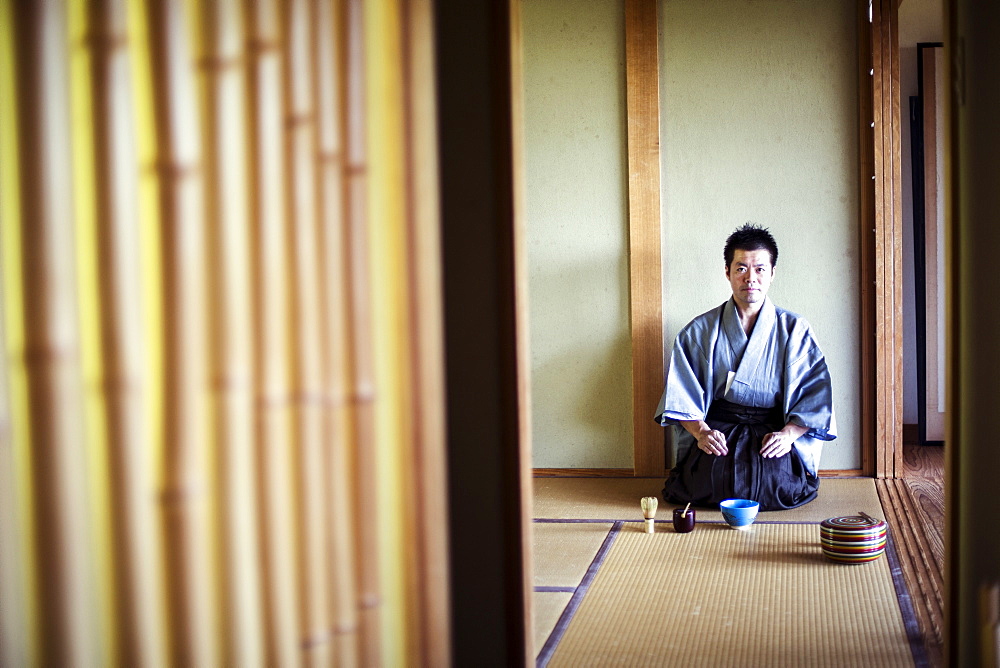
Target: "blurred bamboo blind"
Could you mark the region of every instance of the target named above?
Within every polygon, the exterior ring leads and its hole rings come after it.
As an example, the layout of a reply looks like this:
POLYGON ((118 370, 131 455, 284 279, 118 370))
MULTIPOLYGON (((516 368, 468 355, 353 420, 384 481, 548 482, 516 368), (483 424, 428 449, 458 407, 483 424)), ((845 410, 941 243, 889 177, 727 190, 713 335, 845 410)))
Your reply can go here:
MULTIPOLYGON (((357 444, 355 451, 356 493, 359 499, 377 498, 378 486, 375 479, 374 410, 375 391, 373 373, 372 339, 367 244, 367 145, 365 139, 365 124, 366 103, 363 17, 360 3, 344 3, 340 84, 342 88, 341 100, 344 111, 341 125, 345 180, 344 191, 346 282, 349 287, 346 334, 348 338, 351 362, 348 372, 348 395, 351 402, 352 434, 357 444)), ((356 574, 358 588, 361 660, 366 665, 379 664, 379 646, 375 639, 379 636, 378 613, 380 598, 377 564, 372 560, 358 559, 356 574)), ((362 554, 374 554, 377 550, 376 524, 355 515, 355 538, 362 554)))
POLYGON ((447 628, 441 362, 432 123, 416 109, 389 109, 368 87, 402 72, 398 89, 421 100, 433 92, 429 3, 387 2, 372 26, 362 0, 82 0, 35 2, 0 0, 0 430, 0 665, 380 665, 421 646, 414 663, 447 664, 447 628), (406 125, 410 143, 393 158, 409 176, 409 186, 373 174, 366 138, 386 128, 402 133, 406 125), (397 274, 372 282, 394 230, 407 241, 397 274), (424 416, 400 432, 380 433, 376 422, 402 404, 424 416), (372 516, 392 510, 376 500, 399 488, 404 494, 403 522, 381 529, 372 516), (397 198, 403 217, 376 217, 368 203, 382 197, 397 198), (416 25, 422 41, 415 67, 397 46, 416 25), (384 314, 403 299, 405 328, 386 334, 384 314), (397 458, 412 464, 414 483, 380 467, 397 458), (366 62, 370 53, 394 54, 396 61, 366 62), (377 362, 381 356, 404 362, 402 372, 377 362))
POLYGON ((104 268, 99 281, 100 324, 106 393, 105 407, 108 435, 111 507, 113 514, 113 559, 118 566, 119 577, 114 582, 114 598, 120 621, 119 657, 124 664, 148 665, 163 653, 163 638, 155 611, 161 603, 157 582, 161 551, 159 534, 155 529, 155 508, 150 501, 153 484, 149 450, 143 445, 150 426, 144 400, 146 380, 144 361, 146 354, 140 285, 140 249, 136 167, 138 155, 134 135, 131 77, 131 50, 128 46, 125 6, 123 0, 103 0, 93 3, 88 25, 93 92, 95 210, 98 227, 99 264, 104 268))
POLYGON ((34 559, 41 574, 33 585, 38 625, 52 635, 51 642, 41 643, 38 654, 40 662, 49 666, 90 663, 96 655, 91 582, 91 555, 86 478, 79 474, 86 466, 79 322, 76 317, 75 262, 71 166, 62 153, 70 143, 70 130, 66 17, 57 3, 14 3, 14 43, 17 62, 16 103, 20 213, 20 286, 24 308, 21 319, 29 411, 27 428, 31 436, 31 506, 34 512, 34 559))

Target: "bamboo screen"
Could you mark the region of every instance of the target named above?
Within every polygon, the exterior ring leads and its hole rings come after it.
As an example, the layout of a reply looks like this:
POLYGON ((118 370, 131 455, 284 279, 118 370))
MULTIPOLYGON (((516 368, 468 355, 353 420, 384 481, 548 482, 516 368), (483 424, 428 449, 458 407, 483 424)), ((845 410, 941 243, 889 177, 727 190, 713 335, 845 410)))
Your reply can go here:
POLYGON ((338 0, 78 0, 62 3, 0 0, 0 442, 0 665, 397 665, 447 662, 447 631, 440 330, 433 143, 429 2, 338 0))

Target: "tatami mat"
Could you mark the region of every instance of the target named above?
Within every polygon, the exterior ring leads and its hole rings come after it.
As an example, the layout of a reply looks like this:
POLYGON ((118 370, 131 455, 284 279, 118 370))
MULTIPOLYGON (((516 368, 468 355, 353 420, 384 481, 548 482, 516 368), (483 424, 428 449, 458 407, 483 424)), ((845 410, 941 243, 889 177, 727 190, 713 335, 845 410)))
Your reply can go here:
POLYGON ((535 649, 542 648, 573 595, 567 592, 534 592, 533 597, 533 636, 535 649))
POLYGON ((598 551, 612 527, 612 523, 534 523, 533 528, 534 582, 535 586, 576 587, 580 583, 598 551))
MULTIPOLYGON (((640 499, 644 496, 654 496, 661 500, 656 518, 668 526, 673 506, 662 502, 661 494, 664 480, 652 478, 534 478, 534 518, 634 520, 642 518, 640 499)), ((760 520, 798 522, 819 522, 830 517, 865 512, 881 518, 881 508, 873 478, 823 478, 820 484, 819 496, 812 502, 794 510, 760 513, 760 520)), ((711 520, 721 521, 721 515, 717 510, 699 509, 697 516, 700 521, 711 520)))
POLYGON ((866 564, 846 565, 833 563, 822 557, 816 524, 755 524, 749 532, 736 531, 722 524, 704 524, 688 535, 665 531, 652 535, 642 534, 641 523, 626 523, 615 537, 604 562, 550 657, 549 666, 659 665, 694 666, 912 666, 913 660, 887 557, 866 564))
POLYGON ((651 478, 534 478, 534 518, 585 519, 641 519, 640 499, 645 496, 661 497, 664 480, 651 478))

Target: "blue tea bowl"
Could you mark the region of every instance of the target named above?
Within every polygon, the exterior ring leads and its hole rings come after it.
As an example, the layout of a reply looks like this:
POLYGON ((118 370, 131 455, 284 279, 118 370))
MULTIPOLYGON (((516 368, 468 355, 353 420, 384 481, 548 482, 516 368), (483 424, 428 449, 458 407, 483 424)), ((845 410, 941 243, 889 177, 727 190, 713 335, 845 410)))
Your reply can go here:
POLYGON ((720 509, 727 524, 735 529, 746 530, 751 526, 756 517, 759 510, 759 503, 753 500, 741 499, 728 499, 720 502, 720 509))

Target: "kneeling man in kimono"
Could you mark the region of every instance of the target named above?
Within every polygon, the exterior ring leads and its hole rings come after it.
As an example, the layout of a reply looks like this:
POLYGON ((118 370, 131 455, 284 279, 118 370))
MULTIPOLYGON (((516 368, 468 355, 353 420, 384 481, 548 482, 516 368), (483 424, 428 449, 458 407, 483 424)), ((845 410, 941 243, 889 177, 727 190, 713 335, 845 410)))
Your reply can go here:
POLYGON ((819 487, 818 466, 822 442, 836 438, 830 374, 824 357, 805 318, 774 305, 766 295, 775 274, 778 251, 775 240, 767 229, 748 223, 728 237, 724 250, 725 272, 734 293, 726 303, 693 319, 676 337, 656 420, 662 425, 679 425, 678 462, 666 482, 663 499, 672 503, 712 506, 729 497, 757 500, 762 510, 790 509, 815 499, 819 487))

